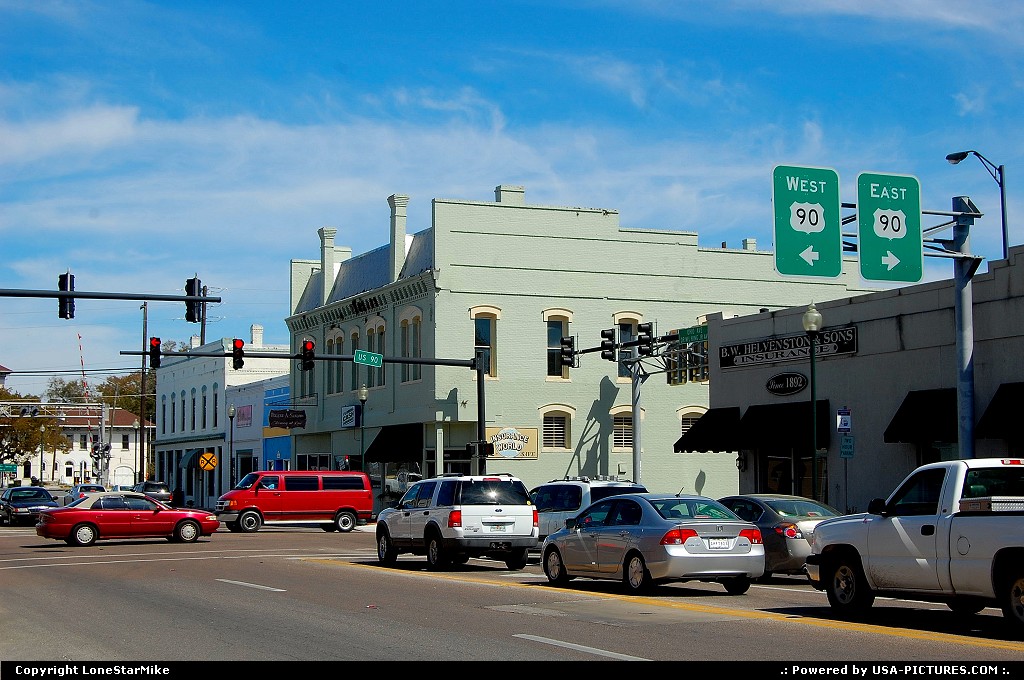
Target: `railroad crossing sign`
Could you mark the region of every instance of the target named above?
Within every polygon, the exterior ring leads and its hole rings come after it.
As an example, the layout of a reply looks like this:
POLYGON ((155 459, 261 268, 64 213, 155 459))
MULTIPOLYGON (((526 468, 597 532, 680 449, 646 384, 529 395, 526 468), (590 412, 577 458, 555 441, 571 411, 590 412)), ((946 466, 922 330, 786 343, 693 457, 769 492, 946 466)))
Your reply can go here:
POLYGON ((842 270, 841 218, 838 174, 834 169, 779 165, 773 169, 773 184, 775 267, 778 273, 784 275, 822 277, 838 277, 842 270))
POLYGON ((199 457, 199 465, 202 470, 207 471, 213 471, 217 466, 218 460, 213 451, 203 451, 199 457))
POLYGON ((383 363, 383 356, 384 355, 363 350, 355 350, 353 354, 353 362, 357 364, 361 364, 373 367, 380 368, 383 363))
POLYGON ((866 280, 917 283, 923 278, 923 237, 921 223, 920 184, 918 178, 907 175, 860 173, 857 180, 858 194, 857 210, 858 224, 858 247, 861 276, 866 280))

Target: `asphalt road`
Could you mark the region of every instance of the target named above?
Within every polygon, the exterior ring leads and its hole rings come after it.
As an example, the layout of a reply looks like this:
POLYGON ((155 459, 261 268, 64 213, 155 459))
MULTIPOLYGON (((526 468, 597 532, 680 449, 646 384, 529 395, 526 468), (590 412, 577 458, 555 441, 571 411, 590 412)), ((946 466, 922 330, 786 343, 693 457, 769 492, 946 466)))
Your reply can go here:
POLYGON ((567 588, 552 588, 535 562, 522 571, 509 571, 500 563, 480 559, 443 573, 428 572, 422 557, 402 556, 394 569, 377 566, 371 526, 344 535, 314 528, 265 528, 255 534, 218 533, 195 544, 177 544, 162 540, 112 541, 81 548, 39 538, 29 526, 0 528, 0 647, 4 661, 368 661, 620 661, 637 660, 731 662, 771 661, 817 664, 920 662, 955 664, 982 664, 1024 661, 1024 643, 1011 638, 996 609, 971 617, 956 616, 944 606, 879 599, 867 620, 855 624, 835 620, 824 597, 799 577, 786 577, 753 586, 745 596, 730 596, 717 584, 690 583, 663 585, 644 597, 626 596, 617 583, 577 579, 567 588))

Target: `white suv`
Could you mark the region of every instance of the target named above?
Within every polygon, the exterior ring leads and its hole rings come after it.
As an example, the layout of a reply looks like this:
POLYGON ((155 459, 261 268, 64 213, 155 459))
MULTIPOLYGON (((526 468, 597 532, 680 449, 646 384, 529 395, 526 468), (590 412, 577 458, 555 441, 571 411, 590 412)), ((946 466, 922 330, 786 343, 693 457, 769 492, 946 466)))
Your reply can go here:
MULTIPOLYGON (((599 476, 592 477, 580 476, 553 480, 532 490, 529 496, 539 512, 539 539, 541 543, 547 536, 564 527, 565 520, 576 516, 594 502, 613 495, 632 493, 645 493, 649 490, 643 485, 615 477, 599 476)), ((539 545, 533 549, 539 550, 539 545)))
POLYGON ((538 514, 522 481, 508 474, 450 475, 421 480, 410 486, 394 508, 387 508, 378 515, 376 526, 376 538, 379 563, 392 565, 400 553, 425 555, 430 569, 441 569, 451 563, 465 563, 471 557, 485 556, 503 561, 509 569, 522 569, 528 562, 528 550, 538 545, 538 514))

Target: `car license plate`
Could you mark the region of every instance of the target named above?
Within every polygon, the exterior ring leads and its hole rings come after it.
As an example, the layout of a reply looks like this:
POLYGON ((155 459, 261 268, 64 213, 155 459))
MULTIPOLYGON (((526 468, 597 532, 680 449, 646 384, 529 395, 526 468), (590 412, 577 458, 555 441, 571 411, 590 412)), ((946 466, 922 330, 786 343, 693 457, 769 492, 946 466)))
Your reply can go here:
POLYGON ((502 524, 494 524, 496 525, 491 525, 491 531, 494 532, 505 532, 506 530, 506 525, 502 524))
POLYGON ((723 538, 709 538, 709 549, 716 550, 725 550, 729 548, 729 539, 723 538))

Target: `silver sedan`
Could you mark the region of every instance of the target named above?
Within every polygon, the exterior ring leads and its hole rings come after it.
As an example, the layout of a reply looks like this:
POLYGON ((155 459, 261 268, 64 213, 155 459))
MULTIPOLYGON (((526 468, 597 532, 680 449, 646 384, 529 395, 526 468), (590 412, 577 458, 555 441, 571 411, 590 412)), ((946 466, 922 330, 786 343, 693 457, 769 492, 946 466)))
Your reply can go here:
POLYGON ((576 517, 565 521, 565 527, 546 537, 541 550, 543 567, 550 584, 565 585, 571 578, 580 577, 621 581, 629 593, 642 592, 655 583, 697 581, 721 583, 729 594, 738 595, 747 592, 752 580, 764 574, 765 556, 760 530, 753 524, 743 520, 716 500, 698 495, 674 495, 647 493, 613 496, 594 503, 576 517))

